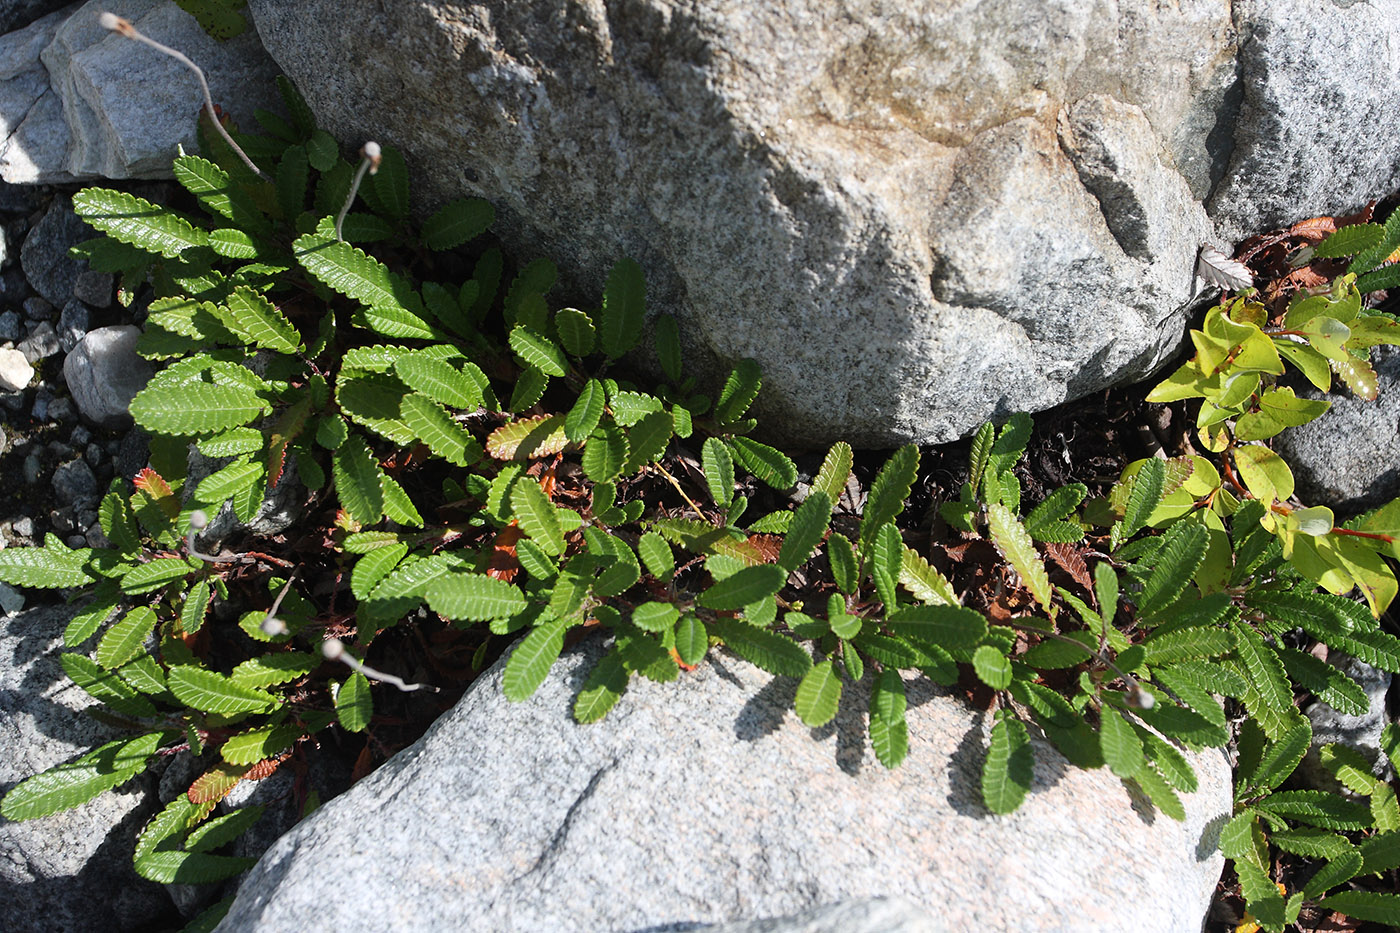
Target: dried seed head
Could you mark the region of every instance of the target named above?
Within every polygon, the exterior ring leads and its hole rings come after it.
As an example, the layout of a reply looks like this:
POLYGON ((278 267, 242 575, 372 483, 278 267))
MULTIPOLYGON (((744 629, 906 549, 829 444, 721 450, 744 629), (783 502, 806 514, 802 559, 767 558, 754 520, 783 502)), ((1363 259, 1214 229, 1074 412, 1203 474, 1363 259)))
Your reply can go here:
POLYGON ((1129 705, 1135 708, 1145 710, 1152 709, 1155 705, 1155 697, 1138 686, 1135 685, 1127 694, 1127 700, 1129 705))
POLYGON ((324 656, 328 659, 333 661, 339 659, 344 653, 344 645, 339 639, 331 638, 322 643, 321 649, 324 656))
POLYGON ((202 510, 197 509, 190 514, 189 521, 189 527, 196 531, 204 529, 208 524, 208 515, 202 510))
POLYGON ((274 637, 287 634, 288 628, 285 622, 274 616, 270 615, 265 617, 260 626, 261 631, 266 635, 270 637, 274 637))
POLYGON ((98 20, 99 25, 106 29, 119 33, 124 36, 131 37, 134 29, 131 23, 125 19, 109 12, 104 11, 99 13, 98 20))
POLYGON ((376 142, 372 141, 367 141, 362 148, 360 153, 362 157, 368 160, 370 164, 369 171, 371 175, 376 174, 380 166, 382 153, 380 145, 376 142))

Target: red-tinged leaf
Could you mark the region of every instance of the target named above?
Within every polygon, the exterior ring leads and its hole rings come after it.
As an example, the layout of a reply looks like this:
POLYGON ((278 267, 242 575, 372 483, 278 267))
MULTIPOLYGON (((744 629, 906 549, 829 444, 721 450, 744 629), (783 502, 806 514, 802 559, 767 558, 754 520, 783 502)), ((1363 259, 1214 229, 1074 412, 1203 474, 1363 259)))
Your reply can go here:
POLYGON ((155 470, 149 467, 145 467, 138 473, 133 482, 136 488, 146 494, 172 521, 180 514, 180 505, 169 485, 155 470))
POLYGON ((485 446, 487 453, 494 458, 504 460, 525 460, 560 453, 569 445, 564 426, 565 415, 559 414, 537 416, 515 420, 499 427, 488 436, 485 446))
POLYGON ((752 545, 757 554, 761 556, 763 563, 774 563, 779 557, 784 539, 782 535, 766 534, 750 534, 747 542, 752 545))
POLYGON ((1046 555, 1063 569, 1087 592, 1093 592, 1093 581, 1079 545, 1071 543, 1049 543, 1044 546, 1046 555))
POLYGON ((1288 233, 1293 236, 1303 238, 1315 243, 1319 242, 1336 231, 1337 226, 1336 218, 1329 216, 1311 218, 1294 224, 1289 228, 1288 233))
POLYGON ((218 802, 228 795, 243 777, 244 767, 230 765, 226 762, 222 762, 195 780, 187 791, 187 796, 192 804, 202 804, 218 802))
POLYGON ((249 766, 243 776, 244 780, 256 781, 264 779, 274 773, 290 755, 290 750, 277 756, 265 759, 249 766))
POLYGON ((498 532, 492 545, 490 560, 486 572, 488 576, 507 582, 512 582, 520 566, 517 556, 516 545, 519 540, 524 537, 524 531, 513 521, 510 525, 498 532))

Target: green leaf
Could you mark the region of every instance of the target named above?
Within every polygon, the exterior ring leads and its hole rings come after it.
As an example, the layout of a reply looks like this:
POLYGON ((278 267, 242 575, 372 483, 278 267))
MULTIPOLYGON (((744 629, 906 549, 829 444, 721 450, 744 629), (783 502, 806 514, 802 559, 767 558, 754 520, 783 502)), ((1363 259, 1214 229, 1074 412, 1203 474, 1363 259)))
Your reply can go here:
POLYGON ((398 482, 386 474, 381 474, 381 486, 384 499, 384 515, 391 520, 406 527, 419 528, 423 527, 423 519, 410 498, 398 482))
POLYGON ((1166 469, 1164 462, 1156 458, 1148 458, 1133 478, 1117 541, 1131 537, 1143 528, 1160 503, 1164 492, 1166 469))
POLYGON ((1186 816, 1184 807, 1174 788, 1164 779, 1154 767, 1147 765, 1138 770, 1131 779, 1143 790, 1157 808, 1170 817, 1179 822, 1184 821, 1186 816))
POLYGON ((430 249, 437 251, 452 249, 473 239, 485 232, 494 221, 494 209, 489 202, 479 198, 462 198, 450 202, 442 207, 423 223, 420 233, 425 244, 430 249))
POLYGON ((407 313, 421 322, 425 311, 421 300, 405 280, 389 271, 385 266, 353 245, 315 234, 298 237, 293 244, 296 259, 311 276, 336 291, 383 313, 398 311, 407 313))
POLYGON ((977 676, 988 686, 996 690, 1004 690, 1010 685, 1012 678, 1012 668, 1010 660, 996 647, 989 645, 982 645, 973 653, 972 664, 977 676))
POLYGON ((563 308, 554 315, 555 327, 562 345, 569 354, 581 358, 592 354, 595 344, 595 328, 591 317, 585 312, 575 308, 563 308))
POLYGON ((123 592, 130 594, 150 592, 176 580, 182 579, 196 571, 182 558, 156 558, 146 563, 138 565, 123 573, 121 585, 123 592))
POLYGON ((832 503, 826 493, 814 488, 795 511, 776 564, 791 573, 807 562, 824 538, 832 512, 832 503))
POLYGON ((1364 805, 1324 791, 1303 790, 1277 792, 1256 804, 1255 808, 1283 819, 1294 820, 1328 829, 1341 830, 1360 830, 1368 827, 1371 821, 1369 809, 1364 805))
POLYGON ((1064 518, 1071 514, 1084 499, 1088 491, 1086 485, 1073 483, 1055 490, 1040 503, 1025 519, 1025 528, 1032 537, 1038 540, 1048 540, 1046 536, 1054 534, 1064 518))
POLYGON ((526 700, 542 684, 550 669, 562 650, 565 625, 558 623, 548 623, 534 628, 516 646, 508 658, 503 675, 503 692, 507 699, 516 702, 526 700))
POLYGON ((904 683, 898 671, 887 668, 876 677, 870 697, 869 710, 869 729, 872 745, 878 761, 886 768, 898 767, 908 754, 908 730, 905 715, 907 702, 904 683))
POLYGON ((894 521, 902 511, 916 477, 919 463, 919 452, 917 446, 910 444, 897 449, 881 468, 872 484, 865 506, 861 522, 859 542, 862 554, 866 553, 875 533, 882 525, 894 521))
POLYGON ((827 542, 827 551, 835 583, 840 592, 854 596, 859 582, 859 571, 855 554, 852 544, 846 537, 838 532, 831 532, 827 542))
POLYGON ((1053 593, 1044 564, 1030 536, 1013 513, 1001 503, 994 503, 987 507, 988 528, 992 540, 1045 611, 1050 612, 1053 593))
MULTIPOLYGON (((1285 670, 1279 658, 1252 627, 1240 621, 1234 621, 1232 628, 1236 637, 1236 646, 1239 657, 1261 697, 1271 708, 1281 711, 1291 711, 1293 707, 1292 689, 1285 670)), ((1270 736, 1276 740, 1279 736, 1270 736)))
POLYGON ((266 712, 281 704, 277 698, 263 691, 242 686, 215 672, 191 665, 176 665, 169 669, 167 680, 170 691, 185 705, 206 712, 227 715, 251 712, 266 712))
MULTIPOLYGON (((393 371, 406 385, 441 404, 468 411, 474 411, 481 406, 483 399, 479 382, 461 372, 445 361, 434 357, 423 351, 418 351, 398 357, 393 363, 393 371)), ((474 364, 467 364, 470 368, 475 369, 474 364)))
POLYGON ((635 346, 641 335, 645 320, 645 294, 644 279, 641 267, 634 260, 624 259, 617 263, 609 274, 604 292, 603 306, 598 315, 597 332, 599 349, 610 359, 619 358, 635 346))
POLYGON ((1258 399, 1257 410, 1247 412, 1237 420, 1235 434, 1237 440, 1244 441, 1263 440, 1274 436, 1289 427, 1300 426, 1318 418, 1330 408, 1331 403, 1326 401, 1296 398, 1293 388, 1273 388, 1265 391, 1258 399))
POLYGON ((761 387, 761 372, 758 363, 752 359, 744 358, 731 371, 715 405, 714 414, 719 424, 726 425, 738 422, 744 415, 756 397, 761 387))
POLYGON ((133 195, 102 188, 85 188, 73 196, 73 211, 95 228, 119 241, 171 259, 178 257, 183 250, 207 245, 207 235, 174 212, 133 195))
POLYGON ((780 566, 764 564, 745 568, 714 584, 700 594, 696 601, 700 606, 719 611, 730 611, 739 610, 762 599, 777 593, 786 582, 787 572, 780 566))
POLYGON ((19 586, 53 588, 85 586, 98 578, 84 568, 92 553, 90 549, 70 549, 54 536, 42 547, 14 547, 0 550, 0 581, 19 586))
POLYGON ((673 604, 664 602, 648 602, 640 603, 634 610, 631 619, 632 623, 642 631, 656 633, 670 630, 678 620, 680 613, 673 604))
POLYGON ((300 335, 280 310, 262 295, 245 286, 237 286, 228 297, 225 305, 228 315, 226 322, 256 347, 290 355, 300 353, 304 346, 300 335))
POLYGON ((985 618, 974 610, 957 606, 937 605, 922 605, 902 608, 889 617, 888 626, 894 634, 920 642, 928 642, 944 648, 966 648, 977 644, 987 633, 987 623, 985 618))
POLYGON ((733 652, 769 673, 797 678, 803 678, 812 666, 811 658, 800 644, 785 636, 738 621, 726 618, 718 618, 712 625, 713 630, 733 652))
POLYGON ((267 687, 287 683, 308 675, 322 663, 323 659, 319 654, 291 651, 254 657, 237 665, 230 674, 231 679, 240 686, 255 687, 267 687))
POLYGON ((565 543, 556 510, 536 480, 528 477, 523 477, 512 486, 511 497, 512 510, 522 529, 550 555, 557 556, 563 554, 565 543))
POLYGON ((1339 228, 1315 247, 1314 256, 1318 258, 1333 258, 1358 254, 1378 244, 1384 236, 1385 228, 1378 224, 1362 223, 1339 228))
POLYGON ((1363 866, 1361 872, 1367 874, 1374 874, 1400 867, 1400 831, 1389 831, 1379 833, 1361 841, 1358 848, 1363 857, 1363 866))
POLYGON ((261 462, 239 461, 230 464, 210 475, 200 482, 195 493, 195 500, 208 507, 216 508, 232 497, 254 485, 263 478, 264 466, 261 462))
POLYGON ((586 440, 597 427, 605 409, 606 392, 601 382, 595 378, 590 378, 581 391, 579 397, 566 416, 564 426, 566 436, 572 443, 580 443, 586 440))
POLYGON ((143 652, 145 642, 154 629, 157 620, 155 614, 149 607, 142 606, 131 609, 103 635, 96 652, 96 659, 99 665, 108 670, 113 670, 125 664, 143 652))
POLYGON ((1312 740, 1311 722, 1306 717, 1298 717, 1296 723, 1276 741, 1270 743, 1258 764, 1251 773, 1237 780, 1236 798, 1254 796, 1275 789, 1292 774, 1307 752, 1312 740))
POLYGON ((802 722, 812 728, 818 728, 827 724, 836 716, 842 691, 842 683, 840 675, 834 672, 832 661, 828 659, 811 667, 802 678, 796 693, 795 709, 802 722))
POLYGON ((586 724, 601 720, 616 704, 626 690, 630 677, 630 672, 624 664, 619 649, 616 646, 600 659, 591 671, 574 704, 574 717, 577 722, 586 724))
POLYGON ((1318 907, 1338 911, 1354 919, 1379 923, 1400 928, 1400 894, 1355 890, 1343 891, 1329 897, 1323 898, 1316 903, 1318 907))
POLYGON ((294 722, 285 722, 273 725, 265 725, 233 736, 226 740, 220 748, 220 753, 225 761, 235 766, 251 765, 278 754, 290 747, 301 734, 301 730, 294 722))
POLYGON ((511 350, 528 365, 549 376, 562 377, 567 373, 568 363, 559 347, 552 341, 536 333, 524 324, 517 324, 510 332, 508 339, 511 350))
POLYGON ((696 666, 704 659, 709 647, 707 630, 697 616, 687 613, 678 620, 675 631, 676 650, 682 662, 691 666, 696 666))
POLYGON ((357 671, 351 674, 341 686, 336 696, 335 705, 338 721, 343 728, 350 732, 362 732, 368 727, 373 711, 373 702, 368 679, 361 673, 357 671))
POLYGON ((772 488, 782 491, 792 488, 797 479, 796 466, 790 458, 774 448, 745 437, 737 436, 729 439, 728 443, 736 461, 772 488))
POLYGON ((381 158, 376 172, 367 178, 363 191, 366 200, 377 213, 399 221, 406 219, 410 210, 408 172, 402 153, 395 147, 385 144, 381 149, 381 158))
POLYGON ((657 316, 654 327, 654 343, 659 363, 666 378, 673 383, 680 383, 682 374, 681 347, 678 326, 675 318, 667 313, 657 316))
POLYGON ((997 715, 991 734, 990 746, 984 763, 981 780, 983 798, 989 811, 998 814, 1007 814, 1015 811, 1022 803, 1032 784, 1034 771, 1033 750, 1025 726, 1007 710, 1000 710, 997 715))
POLYGON ((627 437, 621 429, 609 422, 601 422, 596 430, 590 435, 582 456, 581 464, 586 476, 595 483, 610 482, 619 476, 630 454, 630 446, 627 437))
POLYGON ((112 741, 68 763, 57 766, 21 782, 9 791, 0 805, 0 813, 9 820, 20 821, 42 817, 83 804, 105 791, 118 786, 144 770, 151 757, 168 737, 167 733, 153 732, 135 738, 112 741))
POLYGON ((1190 660, 1211 658, 1227 654, 1234 646, 1234 638, 1228 630, 1216 628, 1192 627, 1154 632, 1142 645, 1144 652, 1144 663, 1155 666, 1190 660))
POLYGON ((838 501, 848 482, 853 462, 853 454, 851 446, 844 442, 836 442, 829 450, 816 477, 812 483, 812 489, 825 492, 833 506, 838 501))
POLYGON ((479 574, 456 572, 435 580, 427 586, 425 593, 428 604, 434 611, 450 620, 482 622, 509 617, 523 610, 526 605, 524 597, 518 588, 500 580, 479 574))
POLYGON ((896 585, 902 567, 904 546, 899 532, 893 523, 887 523, 876 532, 869 546, 868 556, 870 573, 878 596, 887 611, 891 611, 895 608, 897 596, 896 585))
POLYGON ((624 473, 633 473, 662 456, 671 439, 673 428, 672 415, 667 411, 657 411, 645 416, 629 431, 627 437, 630 450, 627 459, 622 468, 624 473))
POLYGON ((227 228, 211 231, 208 235, 208 246, 221 257, 236 259, 255 259, 260 251, 258 243, 252 237, 240 230, 227 228))
POLYGON ((956 594, 948 580, 915 551, 905 546, 898 580, 915 598, 924 603, 950 605, 956 605, 958 601, 956 594))
POLYGON ((713 502, 727 509, 733 501, 734 479, 733 460, 728 447, 718 437, 711 437, 706 439, 702 447, 702 467, 713 502))
POLYGON ((1120 777, 1134 777, 1143 766, 1144 760, 1142 744, 1133 728, 1118 710, 1105 706, 1101 711, 1100 741, 1104 759, 1114 774, 1120 777))
POLYGON ((559 453, 569 445, 564 428, 564 415, 556 414, 524 418, 513 421, 499 427, 488 436, 485 449, 493 458, 506 460, 511 459, 521 461, 559 453))
POLYGON ((332 471, 337 492, 342 506, 351 517, 361 525, 368 525, 379 521, 383 513, 384 498, 381 484, 382 472, 367 444, 359 435, 353 434, 332 454, 332 471))
POLYGON ((659 581, 668 580, 674 570, 674 556, 670 544, 659 534, 650 530, 639 539, 637 550, 649 573, 659 581))
POLYGON ((271 410, 269 404, 249 389, 241 386, 191 383, 171 386, 149 386, 137 394, 130 404, 130 411, 135 421, 153 434, 176 435, 211 434, 246 424, 271 410))
POLYGON ((1144 615, 1149 618, 1159 617, 1179 596, 1195 575, 1206 555, 1209 542, 1206 527, 1189 522, 1179 522, 1168 531, 1151 572, 1144 584, 1139 604, 1144 615))
POLYGON ((352 316, 352 324, 392 338, 401 339, 445 339, 444 335, 430 325, 424 317, 402 308, 392 307, 370 307, 361 309, 352 316))
MULTIPOLYGON (((457 466, 467 466, 479 460, 483 453, 479 442, 438 403, 422 395, 410 394, 402 398, 400 410, 401 419, 436 455, 457 466)), ((343 444, 336 453, 346 448, 343 444)))
POLYGON ((60 655, 61 666, 70 679, 81 689, 117 712, 132 718, 154 718, 156 710, 149 700, 139 694, 116 673, 103 671, 94 661, 84 655, 73 653, 64 653, 60 655))

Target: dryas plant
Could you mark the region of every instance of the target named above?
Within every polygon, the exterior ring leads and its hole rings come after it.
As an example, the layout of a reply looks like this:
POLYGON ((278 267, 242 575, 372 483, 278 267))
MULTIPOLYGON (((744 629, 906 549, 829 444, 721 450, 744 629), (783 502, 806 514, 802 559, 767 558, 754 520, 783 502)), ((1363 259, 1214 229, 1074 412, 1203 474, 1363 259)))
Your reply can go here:
MULTIPOLYGON (((1312 736, 1293 699, 1300 687, 1344 711, 1365 709, 1365 692, 1337 669, 1306 652, 1311 639, 1400 671, 1400 644, 1375 621, 1394 593, 1396 503, 1342 525, 1292 502, 1291 473, 1258 439, 1322 411, 1273 384, 1285 358, 1325 389, 1331 367, 1364 390, 1366 347, 1394 340, 1394 321, 1363 309, 1355 283, 1344 278, 1326 295, 1300 298, 1278 322, 1244 297, 1213 310, 1193 337, 1198 355, 1153 394, 1159 400, 1201 396, 1204 456, 1134 462, 1102 500, 1071 484, 1025 510, 1015 469, 1032 432, 1025 414, 978 431, 963 492, 941 512, 966 541, 998 554, 999 593, 960 589, 935 567, 901 518, 920 468, 917 447, 898 449, 876 474, 859 515, 837 504, 852 481, 853 450, 836 443, 800 497, 755 519, 748 512, 758 484, 792 491, 799 473, 787 455, 748 436, 761 378, 751 361, 736 367, 712 402, 683 371, 677 323, 658 317, 653 334, 664 385, 649 393, 619 378, 615 364, 638 344, 647 319, 640 267, 620 261, 594 309, 549 308, 557 270, 538 259, 510 278, 498 249, 463 248, 490 225, 491 205, 475 198, 450 203, 413 231, 403 156, 387 145, 361 193, 368 211, 347 211, 360 177, 290 85, 280 84, 291 120, 260 113, 267 136, 206 137, 207 158, 180 155, 174 174, 206 215, 198 219, 117 191, 90 188, 74 198, 75 210, 104 235, 75 249, 96 269, 120 274, 124 302, 147 282, 154 290, 140 352, 168 364, 132 403, 133 417, 153 435, 151 466, 107 494, 99 515, 111 549, 69 549, 60 542, 0 553, 0 580, 90 595, 65 632, 64 670, 137 733, 17 785, 0 805, 8 819, 36 818, 80 803, 138 774, 160 753, 207 755, 205 771, 141 833, 134 860, 142 875, 163 882, 219 881, 249 866, 217 850, 259 818, 256 807, 213 815, 231 788, 310 752, 320 729, 373 729, 377 672, 344 651, 370 652, 377 633, 430 612, 460 628, 518 640, 504 664, 504 692, 515 701, 532 695, 574 631, 605 628, 612 640, 574 702, 580 723, 606 716, 634 676, 675 681, 719 643, 768 671, 797 679, 796 712, 811 727, 832 721, 848 684, 869 682, 869 735, 877 759, 893 768, 908 755, 905 677, 975 688, 993 712, 981 792, 992 813, 1015 811, 1033 782, 1032 725, 1081 767, 1107 766, 1174 818, 1197 780, 1182 749, 1226 745, 1232 735, 1223 697, 1244 707, 1238 813, 1224 836, 1255 916, 1273 927, 1346 878, 1400 864, 1400 821, 1386 785, 1365 782, 1344 750, 1329 753, 1343 782, 1370 795, 1370 808, 1322 791, 1280 790, 1312 736), (252 521, 296 476, 318 548, 312 556, 267 538, 233 552, 196 537, 211 514, 252 521), (1259 885, 1266 825, 1296 850, 1331 856, 1320 881, 1286 898, 1259 885), (1375 842, 1317 838, 1317 830, 1371 830, 1375 842), (190 447, 219 467, 191 476, 190 447), (1339 595, 1359 583, 1371 610, 1339 595), (348 678, 324 657, 355 660, 348 678)), ((1320 902, 1364 917, 1393 916, 1394 898, 1347 891, 1320 902)), ((1370 235, 1372 252, 1400 236, 1399 219, 1370 235)))

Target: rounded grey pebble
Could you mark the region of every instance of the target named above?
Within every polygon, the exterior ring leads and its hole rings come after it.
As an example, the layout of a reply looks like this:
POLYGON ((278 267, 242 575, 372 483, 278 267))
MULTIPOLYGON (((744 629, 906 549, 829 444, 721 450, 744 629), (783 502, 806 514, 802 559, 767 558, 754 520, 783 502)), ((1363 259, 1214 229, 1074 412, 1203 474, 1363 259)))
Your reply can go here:
POLYGON ((47 419, 54 422, 63 422, 71 420, 75 417, 76 413, 72 400, 64 397, 55 399, 48 405, 47 419))
POLYGON ((75 449, 84 447, 90 443, 92 438, 91 430, 80 424, 74 427, 70 435, 69 442, 75 449))
POLYGON ((23 516, 14 520, 11 526, 14 533, 18 536, 26 538, 32 537, 34 533, 33 519, 28 516, 23 516))
POLYGON ((112 544, 103 531, 100 525, 94 524, 87 529, 85 538, 87 547, 102 549, 105 548, 111 548, 112 544))
POLYGON ((21 330, 22 320, 18 312, 11 310, 0 313, 0 341, 6 341, 15 342, 21 339, 22 329, 21 330))
POLYGON ((94 443, 87 443, 84 453, 84 457, 93 468, 97 468, 104 459, 106 454, 102 447, 94 443))
POLYGON ((60 534, 68 534, 78 530, 75 516, 70 506, 59 509, 51 510, 49 514, 49 524, 54 532, 60 534))
POLYGON ((19 411, 25 406, 25 394, 23 391, 0 394, 0 402, 3 402, 4 406, 12 411, 19 411))
POLYGON ((37 484, 41 478, 42 466, 39 458, 37 454, 30 454, 25 459, 23 466, 23 470, 26 483, 31 484, 37 484))
POLYGON ((83 548, 88 546, 86 537, 83 535, 70 535, 65 542, 70 548, 83 548))
POLYGON ((78 276, 72 292, 75 298, 95 308, 105 308, 112 304, 114 280, 110 273, 104 273, 85 268, 78 276))
POLYGON ((46 321, 53 317, 55 307, 42 297, 32 296, 24 300, 23 307, 30 320, 37 321, 46 321))
POLYGON ((71 504, 95 498, 98 490, 96 477, 91 467, 85 460, 77 459, 62 464, 55 470, 52 484, 60 501, 66 504, 71 504))
POLYGON ((64 307, 60 316, 58 331, 59 340, 64 352, 71 352, 91 327, 91 312, 87 305, 76 299, 72 299, 64 307))

